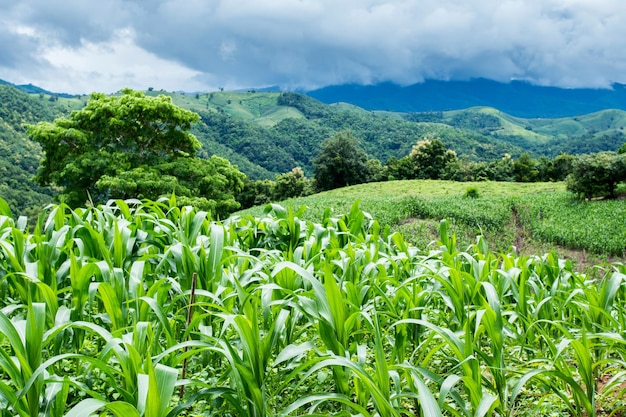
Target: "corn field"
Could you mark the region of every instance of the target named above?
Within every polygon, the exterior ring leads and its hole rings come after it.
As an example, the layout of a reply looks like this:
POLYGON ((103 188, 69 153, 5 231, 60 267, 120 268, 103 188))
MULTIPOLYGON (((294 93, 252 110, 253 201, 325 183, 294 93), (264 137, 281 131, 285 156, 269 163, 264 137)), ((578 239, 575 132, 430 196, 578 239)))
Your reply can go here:
POLYGON ((332 217, 329 210, 316 222, 301 220, 303 213, 271 204, 261 216, 239 215, 220 222, 212 221, 205 212, 176 207, 175 201, 114 201, 102 207, 71 210, 63 205, 54 206, 31 228, 25 218, 14 219, 4 202, 0 204, 0 416, 121 416, 125 417, 334 415, 341 416, 617 416, 626 415, 626 266, 619 264, 597 269, 590 276, 574 272, 571 263, 552 254, 533 256, 493 253, 481 236, 469 248, 459 248, 445 221, 441 221, 439 241, 427 251, 410 246, 399 233, 391 233, 355 204, 347 214, 332 217))

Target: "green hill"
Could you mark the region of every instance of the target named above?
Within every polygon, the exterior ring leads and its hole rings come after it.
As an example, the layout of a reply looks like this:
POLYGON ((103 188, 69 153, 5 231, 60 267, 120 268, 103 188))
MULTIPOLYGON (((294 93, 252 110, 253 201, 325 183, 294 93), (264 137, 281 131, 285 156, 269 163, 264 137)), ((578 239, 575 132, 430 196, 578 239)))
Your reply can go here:
POLYGON ((41 150, 39 146, 27 138, 25 124, 46 120, 51 120, 63 114, 65 109, 57 103, 50 102, 47 98, 29 95, 10 86, 0 85, 0 195, 16 213, 26 214, 51 202, 54 193, 52 189, 38 186, 32 182, 32 178, 38 166, 41 155, 41 150))
MULTIPOLYGON (((311 177, 313 169, 312 162, 322 141, 343 130, 349 129, 360 141, 368 155, 385 163, 392 157, 400 158, 408 154, 418 140, 439 138, 460 156, 475 160, 491 160, 509 154, 515 158, 527 151, 536 157, 543 155, 553 157, 562 152, 575 154, 617 149, 625 140, 626 113, 620 110, 608 110, 570 118, 550 119, 526 119, 512 116, 493 108, 481 107, 445 112, 400 113, 365 110, 347 103, 327 105, 303 94, 271 92, 229 92, 221 91, 199 94, 172 93, 161 91, 147 91, 149 95, 165 94, 171 96, 175 104, 200 113, 201 121, 192 129, 203 146, 199 156, 208 157, 214 154, 228 159, 252 179, 271 178, 299 166, 311 177)), ((39 207, 50 200, 54 191, 35 186, 30 180, 36 169, 40 156, 38 147, 29 141, 23 124, 53 119, 85 104, 87 96, 63 97, 42 92, 27 94, 11 86, 1 85, 0 90, 0 165, 3 174, 0 183, 0 195, 6 199, 14 210, 21 212, 29 207, 39 207)))

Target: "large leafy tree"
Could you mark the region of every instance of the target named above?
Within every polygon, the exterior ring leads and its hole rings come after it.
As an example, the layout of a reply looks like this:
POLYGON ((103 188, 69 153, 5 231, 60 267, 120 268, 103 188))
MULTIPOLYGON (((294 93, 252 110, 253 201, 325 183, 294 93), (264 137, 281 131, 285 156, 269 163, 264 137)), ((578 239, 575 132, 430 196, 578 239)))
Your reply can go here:
POLYGON ((321 190, 327 190, 365 182, 369 176, 369 172, 367 164, 367 156, 364 150, 360 148, 358 140, 348 131, 343 131, 322 142, 320 151, 313 162, 314 166, 314 175, 317 188, 321 190))
POLYGON ((28 133, 31 138, 42 144, 44 155, 35 180, 42 185, 52 184, 62 188, 59 199, 73 207, 83 205, 89 200, 99 203, 109 198, 143 197, 153 199, 165 194, 174 192, 181 196, 194 197, 201 206, 217 211, 218 201, 228 200, 225 206, 231 209, 237 204, 232 195, 242 188, 243 175, 225 160, 213 159, 207 161, 196 158, 195 154, 201 145, 189 129, 200 119, 197 114, 174 105, 170 97, 164 96, 150 97, 141 92, 125 89, 118 95, 93 94, 85 107, 51 123, 44 122, 29 126, 28 133))

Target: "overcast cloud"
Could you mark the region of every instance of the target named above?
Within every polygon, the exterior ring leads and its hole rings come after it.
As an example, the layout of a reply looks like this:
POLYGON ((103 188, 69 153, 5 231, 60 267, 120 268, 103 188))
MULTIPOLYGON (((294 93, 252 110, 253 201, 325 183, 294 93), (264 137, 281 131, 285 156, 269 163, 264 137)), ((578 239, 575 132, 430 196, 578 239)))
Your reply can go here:
POLYGON ((259 87, 277 85, 286 89, 318 87, 349 82, 366 84, 387 81, 409 84, 428 79, 458 80, 481 77, 502 81, 521 79, 537 84, 566 87, 609 87, 614 82, 626 83, 626 9, 625 0, 100 0, 0 0, 0 78, 17 84, 31 83, 53 91, 70 93, 113 92, 125 87, 194 91, 259 87))

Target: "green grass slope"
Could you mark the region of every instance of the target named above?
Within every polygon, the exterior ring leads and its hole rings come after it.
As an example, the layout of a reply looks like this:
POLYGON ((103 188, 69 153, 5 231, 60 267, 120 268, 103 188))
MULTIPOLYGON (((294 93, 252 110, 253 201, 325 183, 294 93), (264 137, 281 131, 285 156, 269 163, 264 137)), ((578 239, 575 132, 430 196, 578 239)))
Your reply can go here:
MULTIPOLYGON (((496 251, 507 252, 512 248, 519 252, 534 253, 545 253, 554 249, 566 256, 573 258, 583 266, 602 261, 619 259, 626 260, 626 232, 622 223, 626 215, 626 200, 579 202, 566 192, 564 183, 526 183, 480 182, 468 183, 426 180, 410 180, 363 184, 329 191, 302 198, 288 200, 278 203, 296 211, 305 205, 304 220, 322 222, 328 209, 333 213, 347 213, 355 202, 383 225, 403 233, 407 239, 424 250, 438 237, 439 220, 447 219, 458 236, 458 245, 462 248, 474 243, 477 235, 485 235, 496 251), (465 193, 470 186, 478 191, 479 198, 466 197, 465 193)), ((266 207, 256 207, 238 213, 260 216, 266 207)))
POLYGON ((507 143, 520 147, 536 156, 543 155, 553 157, 562 152, 576 154, 618 149, 620 145, 626 141, 626 112, 621 110, 609 109, 589 114, 572 117, 551 119, 537 118, 528 119, 512 116, 493 108, 487 107, 474 107, 467 109, 440 113, 440 122, 466 130, 477 132, 487 137, 496 138, 507 143))

